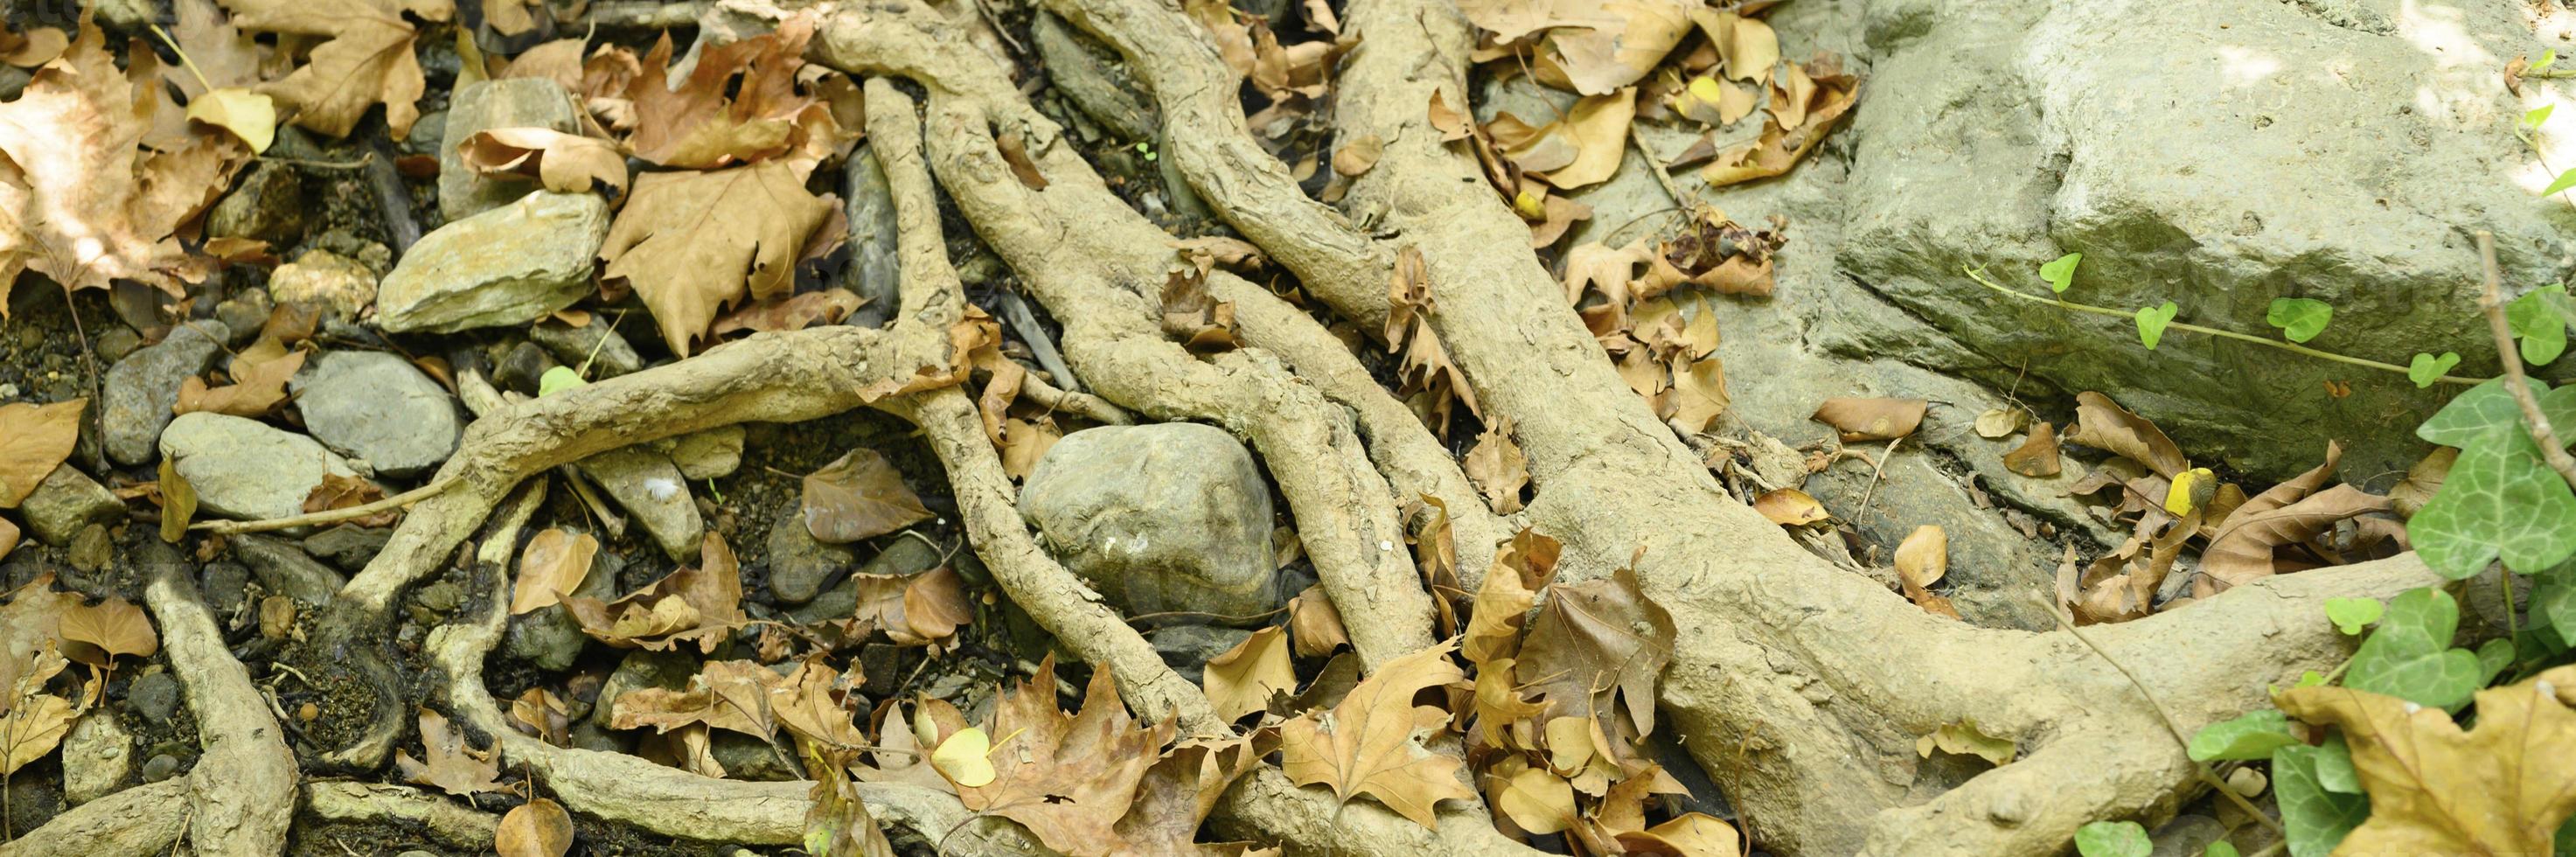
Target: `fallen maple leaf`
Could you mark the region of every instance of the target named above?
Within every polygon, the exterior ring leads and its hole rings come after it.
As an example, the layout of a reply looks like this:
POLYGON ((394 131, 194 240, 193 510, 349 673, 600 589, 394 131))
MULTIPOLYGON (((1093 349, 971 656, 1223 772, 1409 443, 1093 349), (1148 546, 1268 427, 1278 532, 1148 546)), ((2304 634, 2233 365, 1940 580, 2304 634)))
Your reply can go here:
POLYGON ((719 534, 711 530, 703 538, 700 566, 680 568, 641 590, 605 604, 596 599, 573 597, 561 601, 587 635, 615 647, 665 651, 683 642, 696 641, 703 653, 710 653, 732 630, 748 620, 740 608, 741 588, 736 559, 719 534))
POLYGON ((1803 111, 1791 112, 1781 108, 1778 100, 1789 96, 1774 88, 1774 113, 1765 120, 1765 127, 1757 139, 1722 152, 1700 172, 1705 183, 1715 187, 1783 175, 1815 148, 1857 100, 1858 77, 1841 72, 1839 61, 1821 53, 1801 70, 1801 76, 1813 84, 1803 111), (1795 128, 1782 123, 1784 112, 1802 120, 1795 128))
POLYGON ((211 388, 201 377, 191 376, 183 380, 173 409, 175 413, 210 412, 254 419, 270 415, 288 401, 287 384, 303 366, 309 353, 301 349, 289 350, 264 339, 238 354, 229 368, 233 384, 211 388))
MULTIPOLYGON (((841 674, 817 660, 807 660, 783 680, 768 690, 767 708, 778 723, 803 741, 835 747, 862 748, 869 743, 843 702, 855 697, 855 691, 844 687, 841 674)), ((889 739, 911 737, 909 729, 887 729, 889 739)), ((926 757, 916 756, 912 761, 926 761, 926 757)), ((930 782, 939 782, 935 776, 930 776, 930 782)), ((889 744, 890 749, 906 749, 889 744)))
POLYGON ((1003 694, 995 704, 991 734, 1000 736, 986 756, 994 768, 993 780, 979 787, 957 783, 957 792, 968 809, 1007 817, 1025 826, 1046 846, 1076 856, 1121 853, 1125 845, 1113 827, 1130 809, 1140 782, 1176 729, 1171 722, 1139 728, 1119 700, 1108 668, 1095 668, 1080 713, 1069 716, 1055 705, 1056 685, 1051 655, 1032 678, 1003 694))
POLYGON ((1511 437, 1512 421, 1508 416, 1489 425, 1466 455, 1462 464, 1465 473, 1485 495, 1499 514, 1511 514, 1522 509, 1521 492, 1529 480, 1526 456, 1511 437))
POLYGON ((1234 329, 1234 309, 1232 303, 1216 301, 1207 290, 1204 272, 1194 267, 1184 267, 1169 274, 1160 293, 1160 317, 1163 330, 1191 351, 1204 353, 1228 350, 1239 345, 1234 329))
POLYGON ((802 516, 809 533, 819 541, 837 544, 855 542, 900 530, 932 516, 916 495, 905 485, 901 474, 876 450, 856 449, 802 479, 802 516))
POLYGON ((2559 666, 2521 683, 2479 691, 2475 696, 2476 726, 2464 732, 2446 710, 2345 687, 2299 687, 2278 695, 2279 706, 2295 718, 2341 727, 2362 786, 2370 797, 2370 817, 2344 838, 2336 853, 2415 854, 2549 854, 2556 831, 2576 810, 2576 769, 2565 762, 2576 753, 2576 713, 2568 706, 2576 691, 2576 666, 2559 666))
POLYGON ((1296 679, 1285 629, 1274 626, 1256 631, 1240 643, 1206 662, 1203 683, 1206 694, 1220 719, 1234 720, 1245 714, 1265 709, 1274 695, 1295 692, 1296 679))
POLYGON ((426 761, 416 760, 405 750, 397 751, 396 764, 405 779, 412 783, 435 786, 451 795, 467 796, 480 792, 499 792, 505 789, 497 780, 498 769, 486 753, 478 753, 469 747, 462 732, 441 715, 431 709, 421 708, 418 720, 426 761))
POLYGON ((522 553, 510 607, 511 615, 521 615, 559 602, 567 595, 578 588, 588 575, 599 548, 598 540, 587 534, 570 534, 558 528, 548 528, 532 538, 522 553))
POLYGON ((396 139, 406 136, 419 115, 416 103, 426 86, 413 49, 417 31, 406 14, 430 22, 447 22, 453 15, 453 0, 224 0, 236 26, 248 30, 327 39, 310 52, 308 64, 260 90, 296 109, 295 124, 332 137, 345 137, 372 105, 383 103, 389 133, 396 139))
POLYGON ((2275 573, 2273 549, 2308 541, 2341 521, 2390 509, 2389 497, 2370 494, 2348 484, 2319 490, 2334 477, 2341 453, 2340 445, 2330 441, 2323 464, 2260 493, 2237 506, 2215 530, 2202 554, 2202 577, 2194 580, 2194 597, 2204 597, 2275 573))
POLYGON ((1478 589, 1460 645, 1463 657, 1480 667, 1514 657, 1520 645, 1521 632, 1539 590, 1554 576, 1562 546, 1557 540, 1524 528, 1498 554, 1478 589))
POLYGON ((1636 735, 1652 734, 1655 719, 1655 682, 1669 659, 1676 630, 1668 611, 1644 597, 1633 570, 1622 567, 1609 577, 1572 584, 1553 584, 1518 653, 1518 669, 1558 714, 1582 714, 1602 718, 1614 716, 1613 693, 1625 699, 1625 711, 1636 735))
POLYGON ((1191 739, 1178 744, 1147 770, 1127 813, 1114 828, 1127 847, 1124 853, 1138 857, 1200 857, 1209 853, 1195 841, 1197 830, 1232 783, 1259 766, 1264 748, 1250 736, 1224 739, 1191 739))
POLYGON ((808 15, 790 15, 774 31, 699 51, 688 78, 675 87, 666 79, 674 45, 667 32, 648 53, 622 94, 633 104, 634 132, 627 142, 639 158, 667 166, 707 169, 762 160, 784 154, 801 142, 808 127, 799 118, 810 109, 830 116, 813 96, 800 92, 796 77, 804 65, 801 55, 814 32, 815 19, 808 15))
POLYGON ((1344 803, 1357 795, 1367 795, 1417 823, 1436 829, 1435 804, 1444 799, 1474 800, 1476 792, 1459 779, 1460 759, 1427 749, 1421 741, 1450 722, 1450 714, 1436 707, 1412 705, 1414 695, 1425 688, 1463 683, 1465 673, 1447 657, 1456 644, 1444 643, 1388 661, 1354 688, 1330 711, 1311 712, 1280 726, 1283 771, 1299 785, 1327 784, 1344 803))
POLYGON ((690 352, 690 342, 703 338, 721 308, 749 299, 757 301, 786 297, 793 289, 795 263, 805 243, 837 208, 830 197, 817 197, 805 189, 803 177, 786 162, 771 160, 748 166, 707 172, 685 171, 648 173, 636 179, 633 192, 612 225, 598 256, 607 262, 603 277, 628 281, 650 309, 667 342, 683 357, 690 352))
POLYGON ((0 405, 0 509, 15 508, 48 476, 69 457, 78 441, 82 415, 88 400, 84 398, 42 405, 20 402, 0 405))

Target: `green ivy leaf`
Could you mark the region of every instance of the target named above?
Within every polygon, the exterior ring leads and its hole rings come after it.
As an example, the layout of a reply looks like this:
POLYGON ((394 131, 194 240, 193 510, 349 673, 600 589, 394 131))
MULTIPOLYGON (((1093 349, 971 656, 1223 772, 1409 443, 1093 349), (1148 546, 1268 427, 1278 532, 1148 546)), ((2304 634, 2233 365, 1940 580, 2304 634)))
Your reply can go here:
POLYGON ((2551 67, 2557 59, 2554 49, 2545 50, 2539 59, 2526 68, 2525 73, 2529 74, 2542 72, 2551 67))
MULTIPOLYGON (((2474 575, 2499 558, 2509 570, 2528 573, 2553 566, 2576 553, 2576 491, 2547 466, 2536 444, 2514 419, 2507 428, 2468 442, 2439 490, 2406 525, 2410 541, 2428 566, 2454 580, 2474 575)), ((2576 391, 2573 386, 2556 392, 2576 391)))
POLYGON ((2325 857, 2369 815, 2369 801, 2364 795, 2334 793, 2320 783, 2318 758, 2322 752, 2321 748, 2301 744, 2280 748, 2273 753, 2271 778, 2289 852, 2294 857, 2325 857))
POLYGON ((2456 352, 2446 352, 2438 358, 2428 353, 2418 353, 2414 355, 2407 372, 2409 378, 2420 388, 2427 388, 2445 375, 2460 362, 2461 358, 2456 352))
POLYGON ((2392 696, 2430 707, 2451 708, 2466 702, 2481 685, 2479 657, 2468 650, 2449 647, 2458 619, 2457 604, 2448 594, 2433 588, 2418 588, 2401 593, 2388 602, 2386 616, 2355 652, 2344 684, 2352 689, 2392 696))
POLYGON ((547 370, 540 376, 538 395, 542 397, 564 390, 585 386, 588 382, 581 377, 578 371, 565 366, 556 366, 547 370))
POLYGON ((2487 640, 2475 651, 2481 674, 2477 685, 2486 686, 2512 664, 2515 658, 2514 646, 2511 641, 2499 638, 2487 640))
POLYGON ((2324 741, 2314 748, 2318 751, 2314 756, 2314 772, 2318 784, 2329 792, 2350 795, 2362 795, 2366 793, 2352 759, 2346 737, 2338 731, 2330 733, 2324 741))
POLYGON ((2230 760, 2258 760, 2268 758, 2275 748, 2304 742, 2289 730, 2286 716, 2281 710, 2268 708, 2254 711, 2233 719, 2207 725, 2194 734, 2188 742, 2188 756, 2197 761, 2230 760))
POLYGON ((2576 647, 2576 581, 2561 579, 2543 579, 2536 588, 2532 599, 2531 614, 2536 623, 2548 625, 2563 643, 2576 647))
POLYGON ((2572 168, 2557 177, 2542 193, 2543 196, 2554 195, 2571 187, 2576 187, 2576 168, 2572 168))
POLYGON ((2222 840, 2208 845, 2204 852, 2203 857, 2241 857, 2241 852, 2234 846, 2228 842, 2222 840))
POLYGON ((2508 324, 2514 336, 2519 339, 2521 355, 2526 362, 2536 365, 2545 365, 2553 361, 2566 350, 2568 339, 2567 317, 2561 314, 2555 304, 2569 299, 2565 285, 2554 285, 2527 293, 2511 302, 2506 309, 2508 324))
POLYGON ((2067 254, 2041 266, 2040 275, 2049 285, 2053 292, 2062 294, 2070 288, 2073 275, 2082 260, 2081 252, 2067 254))
MULTIPOLYGON (((2418 438, 2441 445, 2465 448, 2478 439, 2500 433, 2527 434, 2522 425, 2520 408, 2502 379, 2489 379, 2457 395, 2432 417, 2417 427, 2418 438)), ((2526 379, 2543 413, 2554 424, 2576 424, 2576 386, 2552 391, 2547 383, 2537 379, 2526 379)))
POLYGON ((2343 634, 2357 636, 2362 633, 2364 626, 2376 621, 2384 614, 2384 604, 2376 598, 2338 598, 2329 598, 2323 607, 2327 617, 2334 622, 2343 634))
POLYGON ((2078 854, 2082 857, 2149 857, 2153 851, 2153 845, 2143 825, 2130 821, 2097 821, 2082 826, 2076 833, 2075 842, 2078 854))
POLYGON ((2166 328, 2177 314, 2178 306, 2172 301, 2167 301, 2157 307, 2143 308, 2136 311, 2135 318, 2141 340, 2147 349, 2155 350, 2166 328))
POLYGON ((2524 116, 2522 121, 2525 128, 2536 129, 2548 119, 2554 108, 2554 103, 2543 105, 2527 112, 2524 116))
POLYGON ((2312 339, 2328 326, 2333 312, 2332 306, 2322 301, 2306 298, 2275 298, 2269 306, 2266 319, 2269 324, 2283 329, 2285 337, 2292 342, 2303 343, 2312 339))

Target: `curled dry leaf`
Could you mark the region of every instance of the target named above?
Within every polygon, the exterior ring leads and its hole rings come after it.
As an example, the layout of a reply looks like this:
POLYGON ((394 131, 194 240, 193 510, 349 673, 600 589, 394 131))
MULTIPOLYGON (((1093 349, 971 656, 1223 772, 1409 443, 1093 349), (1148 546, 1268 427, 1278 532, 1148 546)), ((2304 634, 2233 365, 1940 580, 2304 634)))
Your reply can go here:
POLYGON ((615 729, 653 728, 659 734, 698 725, 766 738, 772 734, 770 703, 773 691, 786 685, 788 678, 764 665, 745 660, 707 662, 685 688, 675 690, 656 687, 635 688, 615 697, 608 724, 615 729))
POLYGON ((1486 777, 1487 787, 1494 806, 1511 824, 1528 833, 1542 835, 1560 832, 1576 823, 1578 812, 1573 785, 1564 777, 1543 767, 1532 767, 1521 756, 1503 758, 1486 777))
POLYGON ((1813 87, 1802 112, 1784 108, 1775 100, 1785 96, 1775 87, 1773 112, 1758 138, 1716 154, 1702 170, 1701 176, 1712 188, 1782 175, 1815 149, 1856 101, 1858 78, 1842 72, 1838 60, 1821 55, 1801 68, 1801 77, 1810 81, 1813 87), (1802 124, 1793 128, 1782 125, 1781 116, 1790 114, 1802 119, 1802 124))
POLYGON ((507 812, 497 825, 495 849, 501 857, 561 857, 569 851, 574 839, 574 827, 568 814, 557 802, 541 797, 533 799, 507 812))
POLYGON ((141 609, 119 597, 112 595, 94 605, 69 605, 62 611, 56 633, 60 636, 62 653, 72 660, 105 670, 119 654, 146 659, 158 650, 158 638, 149 620, 141 609))
POLYGON ((749 166, 707 172, 685 171, 648 173, 636 179, 632 194, 612 225, 598 256, 608 262, 602 277, 627 280, 650 309, 667 342, 683 357, 690 352, 689 343, 702 338, 721 308, 745 300, 762 301, 786 297, 793 289, 795 261, 806 242, 837 208, 831 200, 808 193, 802 177, 784 161, 772 160, 749 166))
POLYGON ((763 332, 793 331, 820 325, 836 324, 866 303, 866 299, 846 289, 836 287, 815 291, 798 293, 786 298, 751 302, 715 320, 710 332, 717 337, 740 331, 763 332))
POLYGON ((1844 443, 1892 440, 1912 434, 1919 426, 1928 404, 1924 399, 1836 397, 1826 400, 1810 418, 1836 427, 1844 443))
POLYGON ((695 640, 703 653, 712 653, 717 644, 747 619, 740 607, 741 587, 736 559, 719 534, 710 530, 702 545, 700 567, 684 567, 635 592, 606 604, 591 598, 566 598, 561 601, 587 635, 615 647, 666 651, 681 643, 695 640))
POLYGON ((1547 585, 1555 572, 1562 547, 1558 541, 1529 529, 1522 529, 1508 545, 1502 547, 1480 585, 1460 645, 1468 662, 1484 667, 1515 656, 1521 643, 1521 631, 1539 590, 1547 585))
POLYGON ((1185 267, 1169 274, 1161 292, 1161 321, 1163 329, 1190 350, 1203 353, 1232 349, 1239 345, 1234 329, 1234 308, 1231 303, 1216 301, 1207 291, 1204 272, 1194 267, 1185 267))
POLYGON ((624 193, 629 180, 624 154, 608 141, 533 127, 493 128, 472 134, 459 146, 458 155, 464 164, 478 173, 538 180, 548 190, 570 193, 590 193, 595 183, 604 184, 617 193, 624 193))
POLYGON ((1289 628, 1296 655, 1306 657, 1324 657, 1349 642, 1341 617, 1320 584, 1314 584, 1290 601, 1289 608, 1289 628))
POLYGON ((1991 439, 2001 439, 2021 430, 2030 423, 2030 413, 2018 407, 1989 409, 1980 413, 1974 422, 1973 428, 1980 437, 1991 439))
POLYGON ((1828 520, 1833 516, 1815 498, 1796 488, 1784 488, 1768 491, 1756 497, 1752 507, 1771 522, 1785 526, 1799 526, 1828 520))
POLYGON ((1274 626, 1259 630, 1226 652, 1208 660, 1205 666, 1203 684, 1210 703, 1220 718, 1231 720, 1266 708, 1274 695, 1294 693, 1296 686, 1296 676, 1292 663, 1286 629, 1274 626))
POLYGON ((407 782, 436 786, 450 795, 467 796, 480 792, 497 792, 506 790, 497 780, 498 769, 487 754, 475 751, 467 745, 465 736, 443 716, 427 707, 419 711, 419 736, 425 751, 426 760, 414 760, 405 749, 397 751, 395 763, 407 782))
POLYGON ((1342 802, 1364 794, 1425 827, 1437 828, 1434 806, 1443 799, 1473 800, 1477 795, 1456 776, 1463 764, 1458 758, 1426 749, 1422 740, 1450 722, 1450 714, 1435 707, 1413 705, 1412 699, 1421 689, 1463 683, 1465 673, 1447 657, 1455 644, 1445 643, 1385 662, 1376 673, 1358 683, 1328 712, 1311 712, 1282 724, 1280 731, 1283 772, 1300 785, 1326 784, 1342 802))
MULTIPOLYGON (((304 512, 311 513, 359 507, 383 499, 382 488, 361 477, 327 473, 323 480, 306 497, 301 507, 304 512)), ((348 523, 362 527, 381 527, 393 525, 401 514, 399 509, 385 509, 362 517, 350 519, 348 523)))
POLYGON ((2078 394, 2078 416, 2076 426, 2065 436, 2067 441, 2104 450, 2140 463, 2168 480, 2190 468, 2188 460, 2171 440, 2151 422, 2124 409, 2100 392, 2086 391, 2078 394))
POLYGON ((0 776, 4 776, 52 753, 66 735, 79 712, 69 700, 53 694, 22 694, 10 710, 0 717, 0 776))
MULTIPOLYGON (((841 674, 817 660, 806 660, 782 681, 768 691, 767 707, 777 722, 803 741, 840 748, 864 747, 869 744, 847 705, 855 699, 855 691, 846 687, 841 674)), ((887 739, 909 738, 912 732, 902 728, 886 729, 887 739)), ((936 777, 923 773, 931 782, 939 782, 936 777)), ((919 762, 921 757, 909 757, 906 761, 919 762)))
MULTIPOLYGON (((692 52, 697 57, 687 79, 674 86, 668 80, 673 45, 667 34, 624 75, 624 88, 613 93, 631 106, 633 132, 625 142, 638 157, 665 166, 706 169, 773 160, 794 162, 800 180, 825 156, 839 151, 850 140, 820 84, 809 88, 799 84, 803 53, 815 30, 814 15, 791 15, 780 21, 774 31, 692 52)), ((586 72, 584 88, 595 97, 612 94, 591 86, 586 72)))
POLYGON ((1133 720, 1119 700, 1108 668, 1095 669, 1080 713, 1068 715, 1057 706, 1052 656, 1031 680, 1009 690, 995 704, 991 734, 1002 736, 984 756, 994 767, 991 782, 973 787, 958 781, 958 795, 968 809, 1007 817, 1029 828, 1047 846, 1074 856, 1122 853, 1124 846, 1113 825, 1129 811, 1144 776, 1176 729, 1170 722, 1146 727, 1133 720))
POLYGON ((2458 447, 2439 446, 2409 468, 2404 479, 2390 489, 2388 496, 2393 510, 2402 518, 2412 518, 2439 489, 2446 480, 2461 451, 2458 447))
POLYGON ((1894 562, 1901 581, 1911 590, 1927 588, 1941 580, 1946 574, 1948 541, 1944 530, 1940 526, 1927 525, 1916 528, 1900 545, 1894 555, 1894 562))
POLYGON ((1246 737, 1216 740, 1192 739, 1179 743, 1149 768, 1140 784, 1128 813, 1118 821, 1115 831, 1136 857, 1201 857, 1216 847, 1204 848, 1195 841, 1197 831, 1227 789, 1243 775, 1258 767, 1268 742, 1246 737))
MULTIPOLYGON (((1544 16, 1538 26, 1549 26, 1547 49, 1536 56, 1533 70, 1539 81, 1587 95, 1604 95, 1643 80, 1691 29, 1690 9, 1696 5, 1675 0, 1608 0, 1598 3, 1549 4, 1537 12, 1544 16)), ((1506 24, 1513 29, 1524 29, 1526 25, 1506 24)))
POLYGON ((802 516, 809 533, 821 542, 844 544, 895 532, 932 516, 916 495, 905 485, 901 474, 876 450, 856 449, 802 479, 802 516))
POLYGON ((1729 857, 1743 852, 1740 833, 1726 821, 1694 811, 1671 819, 1639 832, 1620 833, 1616 840, 1630 855, 1668 855, 1672 857, 1729 857))
POLYGON ((1518 653, 1518 668, 1556 715, 1589 714, 1605 720, 1623 709, 1632 728, 1620 734, 1651 735, 1655 722, 1655 683, 1671 655, 1676 631, 1670 614, 1643 594, 1633 570, 1622 567, 1609 577, 1572 584, 1553 584, 1518 653), (1625 703, 1623 708, 1614 705, 1614 694, 1625 703))
POLYGON ((449 21, 453 10, 452 0, 224 0, 235 26, 245 30, 327 39, 309 52, 309 63, 276 82, 261 86, 259 90, 295 109, 295 124, 332 137, 345 137, 372 106, 382 102, 389 131, 396 139, 407 135, 419 115, 416 102, 425 90, 425 79, 415 57, 416 30, 406 16, 434 23, 449 21))
POLYGON ((34 27, 23 33, 10 30, 5 23, 0 23, 0 62, 23 68, 31 68, 43 65, 59 55, 69 45, 69 36, 60 29, 52 27, 34 27))
POLYGON ((2062 457, 2055 430, 2049 422, 2039 422, 2032 425, 2024 443, 2003 455, 2002 460, 2007 469, 2022 475, 2037 478, 2055 477, 2062 472, 2062 457))
POLYGON ((1721 361, 1713 356, 1695 360, 1676 356, 1671 365, 1671 386, 1662 400, 1669 410, 1662 415, 1682 430, 1694 434, 1706 431, 1731 402, 1721 361))
POLYGON ((1368 171, 1377 161, 1383 152, 1383 142, 1378 135, 1372 133, 1344 143, 1336 150, 1332 159, 1332 167, 1337 174, 1348 177, 1355 177, 1368 171))
POLYGON ((2338 523, 2390 509, 2390 499, 2349 485, 2323 486, 2334 478, 2341 452, 2340 444, 2330 443, 2323 464, 2242 502, 2217 526, 2202 554, 2202 576, 2194 580, 2194 597, 2207 597, 2225 589, 2275 573, 2274 549, 2309 541, 2334 528, 2338 523))
POLYGON ((598 540, 587 534, 571 534, 558 528, 549 528, 537 534, 523 550, 510 607, 511 615, 521 615, 560 602, 562 598, 577 589, 586 578, 595 559, 599 546, 598 540))
POLYGON ((303 366, 308 353, 300 349, 289 351, 282 345, 262 349, 269 341, 264 340, 236 355, 228 370, 234 383, 212 388, 201 378, 193 376, 183 379, 174 408, 175 413, 210 412, 252 418, 266 417, 285 404, 288 398, 287 384, 303 366))
POLYGON ((545 688, 531 688, 511 702, 509 717, 514 729, 558 747, 569 746, 569 729, 571 725, 567 705, 561 698, 545 688))
POLYGON ((42 405, 20 402, 0 405, 0 509, 15 508, 58 466, 68 458, 78 441, 82 414, 88 400, 84 398, 42 405))

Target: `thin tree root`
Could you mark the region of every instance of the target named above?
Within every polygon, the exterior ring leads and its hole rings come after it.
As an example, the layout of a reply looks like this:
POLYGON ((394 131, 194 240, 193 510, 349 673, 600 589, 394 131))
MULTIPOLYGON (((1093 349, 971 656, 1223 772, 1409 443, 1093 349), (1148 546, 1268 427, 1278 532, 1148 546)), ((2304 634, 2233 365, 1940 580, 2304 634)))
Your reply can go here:
POLYGON ((306 783, 303 789, 305 811, 320 819, 348 822, 388 822, 418 826, 440 843, 458 849, 478 852, 493 847, 498 821, 493 815, 459 806, 450 800, 407 786, 348 781, 306 783))

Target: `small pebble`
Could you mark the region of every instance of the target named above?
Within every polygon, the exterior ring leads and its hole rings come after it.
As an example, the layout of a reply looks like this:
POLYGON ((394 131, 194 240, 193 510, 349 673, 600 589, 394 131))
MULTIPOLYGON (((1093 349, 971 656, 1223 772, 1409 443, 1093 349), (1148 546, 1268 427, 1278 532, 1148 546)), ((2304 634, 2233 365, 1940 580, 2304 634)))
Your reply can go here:
POLYGON ((179 763, 177 759, 167 754, 160 754, 149 759, 142 768, 142 776, 145 782, 157 782, 167 779, 176 773, 179 763))
POLYGON ((68 558, 72 566, 82 572, 94 572, 106 566, 111 557, 112 546, 107 530, 102 524, 92 523, 81 530, 75 537, 71 545, 68 558))

